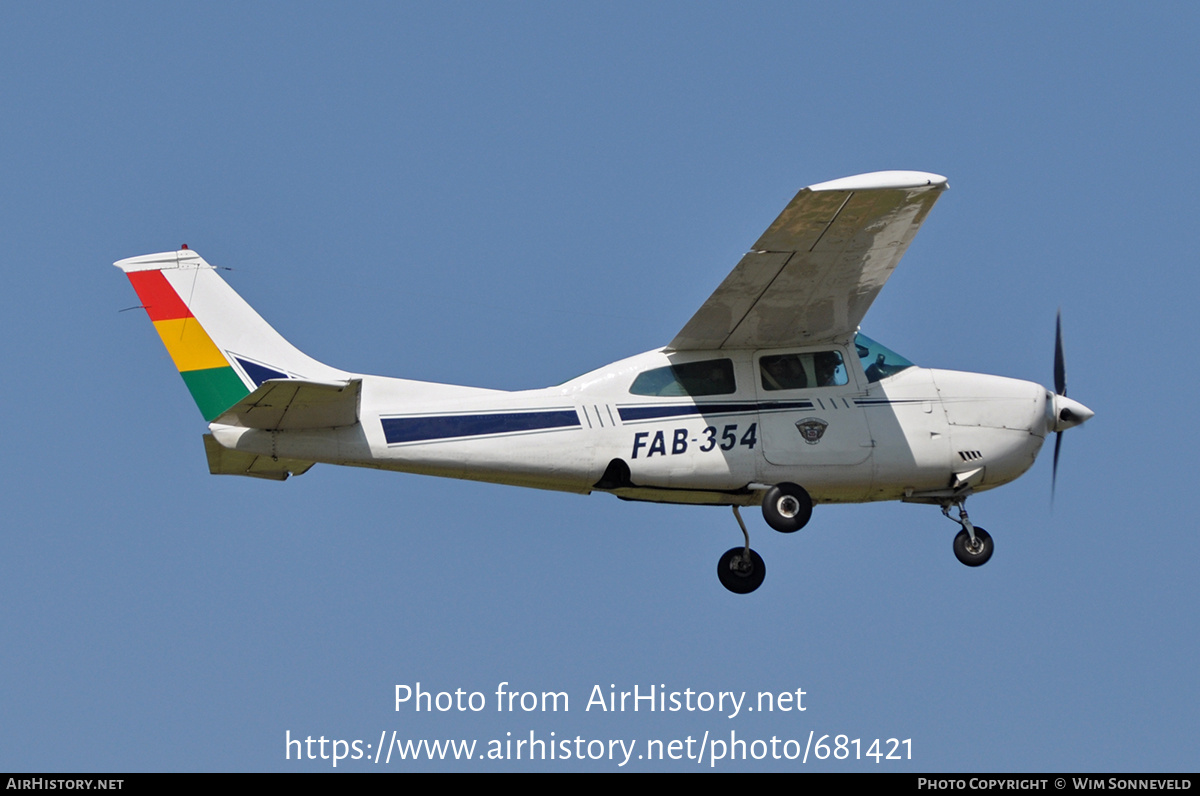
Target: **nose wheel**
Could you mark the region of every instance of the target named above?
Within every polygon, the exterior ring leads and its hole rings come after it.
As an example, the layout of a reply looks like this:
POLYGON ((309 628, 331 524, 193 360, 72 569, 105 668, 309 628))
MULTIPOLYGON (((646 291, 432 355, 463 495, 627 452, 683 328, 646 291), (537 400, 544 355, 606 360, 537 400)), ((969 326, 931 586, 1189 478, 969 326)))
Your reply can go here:
POLYGON ((953 504, 947 503, 942 506, 942 512, 946 517, 959 524, 962 528, 954 539, 953 547, 955 555, 960 562, 966 566, 975 567, 983 565, 991 558, 994 548, 991 536, 983 528, 972 525, 965 508, 965 497, 953 504), (957 518, 950 515, 951 504, 957 506, 959 515, 957 518))
POLYGON ((983 528, 975 527, 973 540, 966 530, 962 530, 955 537, 953 546, 955 555, 961 563, 967 566, 975 567, 980 566, 989 560, 993 552, 993 540, 983 528))

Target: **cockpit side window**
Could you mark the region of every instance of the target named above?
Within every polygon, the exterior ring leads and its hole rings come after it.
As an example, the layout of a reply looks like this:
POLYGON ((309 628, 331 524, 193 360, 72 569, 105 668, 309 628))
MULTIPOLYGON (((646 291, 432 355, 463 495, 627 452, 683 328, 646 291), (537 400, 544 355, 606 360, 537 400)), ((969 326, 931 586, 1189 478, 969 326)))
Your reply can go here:
POLYGON ((857 333, 855 343, 858 355, 862 361, 868 382, 877 382, 914 365, 913 363, 863 334, 857 333))
POLYGON ((825 351, 812 353, 789 354, 762 356, 759 361, 761 387, 766 391, 803 389, 813 387, 841 386, 848 383, 848 376, 840 351, 825 351))
POLYGON ((720 359, 676 364, 645 371, 637 376, 630 388, 630 394, 650 396, 705 396, 733 394, 736 390, 733 364, 731 359, 720 359))

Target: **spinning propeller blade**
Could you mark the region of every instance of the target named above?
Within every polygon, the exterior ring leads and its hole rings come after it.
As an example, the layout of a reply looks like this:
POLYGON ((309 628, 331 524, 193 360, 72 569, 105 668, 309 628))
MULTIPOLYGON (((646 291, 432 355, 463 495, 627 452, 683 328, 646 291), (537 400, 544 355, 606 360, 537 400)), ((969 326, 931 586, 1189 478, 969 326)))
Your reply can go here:
MULTIPOLYGON (((1054 357, 1054 380, 1055 394, 1066 397, 1066 379, 1065 362, 1063 350, 1061 326, 1061 307, 1056 314, 1056 335, 1054 357)), ((1051 501, 1053 505, 1056 488, 1057 471, 1061 447, 1063 431, 1059 430, 1056 435, 1052 472, 1052 486, 1051 501)))
POLYGON ((1052 431, 1057 433, 1052 472, 1052 504, 1054 498, 1063 432, 1068 429, 1082 424, 1094 416, 1094 412, 1082 404, 1066 397, 1067 382, 1061 330, 1061 310, 1056 321, 1055 365, 1054 363, 1055 394, 1052 399, 1052 415, 1048 418, 1047 431, 1052 431))
POLYGON ((1054 452, 1052 474, 1052 485, 1051 502, 1053 506, 1056 487, 1056 481, 1058 464, 1063 432, 1059 431, 1056 435, 1056 440, 1054 452))
POLYGON ((1061 307, 1056 315, 1056 336, 1054 362, 1054 382, 1056 394, 1066 397, 1066 379, 1065 364, 1063 350, 1061 326, 1061 307))

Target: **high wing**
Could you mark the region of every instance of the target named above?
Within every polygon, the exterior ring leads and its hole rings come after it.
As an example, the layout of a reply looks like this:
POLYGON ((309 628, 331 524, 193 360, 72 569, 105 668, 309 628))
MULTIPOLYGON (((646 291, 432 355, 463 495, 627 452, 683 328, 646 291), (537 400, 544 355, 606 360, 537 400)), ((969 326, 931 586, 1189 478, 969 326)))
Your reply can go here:
POLYGON ((667 347, 674 350, 768 348, 829 341, 853 333, 908 247, 931 207, 948 185, 945 176, 912 171, 882 171, 840 179, 803 188, 667 347))

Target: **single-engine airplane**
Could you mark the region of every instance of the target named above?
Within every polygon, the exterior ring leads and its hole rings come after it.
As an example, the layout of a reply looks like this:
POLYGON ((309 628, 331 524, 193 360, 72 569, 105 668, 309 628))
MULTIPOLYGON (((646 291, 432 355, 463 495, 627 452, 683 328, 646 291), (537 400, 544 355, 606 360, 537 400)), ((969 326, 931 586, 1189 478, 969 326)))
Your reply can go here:
POLYGON ((626 500, 731 506, 745 541, 719 558, 718 580, 733 593, 749 593, 763 582, 766 566, 751 545, 738 507, 760 505, 767 525, 787 534, 805 527, 815 504, 895 500, 936 505, 960 527, 952 548, 962 564, 979 567, 993 555, 992 538, 968 519, 967 496, 1011 482, 1031 467, 1048 433, 1056 432, 1055 475, 1062 432, 1091 418, 1094 412, 1067 397, 1060 328, 1056 338, 1054 391, 1011 378, 922 368, 859 332, 859 324, 947 184, 946 177, 922 172, 886 171, 825 182, 802 189, 667 346, 619 361, 550 388, 510 392, 349 373, 317 362, 293 347, 257 314, 199 255, 188 249, 124 259, 114 264, 126 273, 209 427, 204 439, 210 472, 282 480, 323 462, 582 493, 604 491, 626 500))

